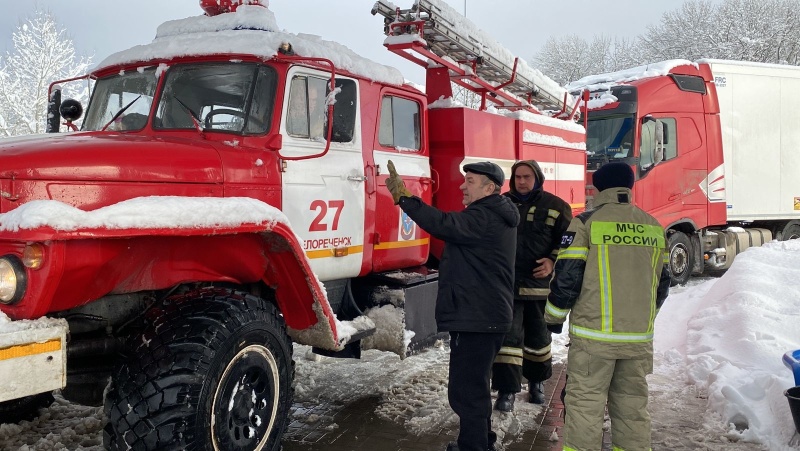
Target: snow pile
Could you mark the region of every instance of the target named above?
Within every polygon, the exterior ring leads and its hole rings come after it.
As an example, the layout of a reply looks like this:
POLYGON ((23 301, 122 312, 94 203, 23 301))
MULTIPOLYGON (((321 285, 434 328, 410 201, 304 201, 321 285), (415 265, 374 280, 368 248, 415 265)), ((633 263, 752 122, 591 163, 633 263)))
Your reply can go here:
POLYGON ((800 277, 800 239, 784 242, 772 242, 758 248, 751 248, 736 257, 733 265, 721 279, 709 282, 688 294, 668 298, 656 322, 655 348, 658 360, 670 363, 699 393, 708 395, 708 409, 729 425, 729 436, 765 445, 771 450, 791 449, 787 446, 795 431, 784 390, 794 385, 793 373, 782 364, 783 353, 800 348, 800 287, 796 284, 800 277))

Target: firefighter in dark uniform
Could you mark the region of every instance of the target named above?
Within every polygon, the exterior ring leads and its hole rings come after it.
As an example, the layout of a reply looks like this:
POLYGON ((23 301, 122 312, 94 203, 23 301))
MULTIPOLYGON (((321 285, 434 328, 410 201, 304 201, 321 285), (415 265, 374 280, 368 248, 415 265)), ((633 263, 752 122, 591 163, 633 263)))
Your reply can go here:
POLYGON ((634 175, 629 165, 622 163, 608 163, 593 174, 593 183, 598 192, 593 209, 580 214, 572 222, 563 237, 545 313, 548 329, 559 334, 568 313, 570 345, 568 353, 565 407, 564 450, 598 450, 602 448, 603 423, 606 406, 611 420, 611 436, 613 449, 636 450, 651 450, 651 422, 648 410, 648 387, 645 375, 652 373, 654 323, 656 315, 667 296, 670 282, 664 230, 655 218, 631 204, 634 175))
POLYGON ((544 310, 549 290, 549 283, 561 238, 572 219, 571 208, 564 200, 543 190, 545 176, 537 162, 532 160, 518 162, 513 165, 509 192, 503 194, 514 202, 520 214, 520 223, 517 229, 517 246, 515 266, 514 303, 514 313, 511 331, 507 334, 493 365, 492 389, 499 391, 494 409, 507 412, 513 411, 515 395, 521 391, 522 375, 529 382, 529 402, 542 404, 544 400, 542 383, 552 376, 551 333, 547 330, 544 318, 544 310))
POLYGON ((495 434, 491 430, 491 416, 492 410, 490 380, 492 363, 512 322, 514 259, 516 244, 516 228, 520 218, 517 210, 509 198, 499 195, 505 176, 500 167, 490 162, 464 164, 465 178, 461 187, 465 209, 459 212, 444 212, 426 204, 407 190, 390 160, 386 184, 396 204, 424 230, 445 243, 439 267, 438 291, 436 305, 436 319, 438 331, 450 333, 450 355, 448 397, 451 407, 460 418, 458 441, 448 444, 447 451, 481 451, 494 450, 495 434))

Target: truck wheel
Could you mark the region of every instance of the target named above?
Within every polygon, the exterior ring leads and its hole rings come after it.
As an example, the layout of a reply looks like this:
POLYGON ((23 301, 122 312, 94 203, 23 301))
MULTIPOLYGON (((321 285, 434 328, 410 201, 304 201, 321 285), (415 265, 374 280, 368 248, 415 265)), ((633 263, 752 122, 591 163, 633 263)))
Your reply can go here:
POLYGON ((282 318, 273 304, 253 296, 229 290, 214 289, 192 293, 168 300, 140 336, 134 338, 120 368, 116 371, 106 396, 105 411, 107 422, 104 431, 104 446, 110 450, 208 450, 275 451, 281 448, 280 439, 286 426, 293 395, 294 363, 292 359, 292 347, 282 318))
POLYGON ((789 223, 783 230, 781 236, 781 241, 783 241, 800 238, 800 224, 793 222, 789 223))
POLYGON ((48 392, 29 396, 0 403, 0 424, 11 423, 17 423, 21 421, 30 421, 38 417, 40 409, 48 408, 54 402, 54 398, 52 392, 48 392))
POLYGON ((693 266, 691 244, 688 236, 681 232, 675 232, 668 236, 669 260, 669 267, 671 274, 671 286, 680 285, 685 284, 690 278, 693 266))

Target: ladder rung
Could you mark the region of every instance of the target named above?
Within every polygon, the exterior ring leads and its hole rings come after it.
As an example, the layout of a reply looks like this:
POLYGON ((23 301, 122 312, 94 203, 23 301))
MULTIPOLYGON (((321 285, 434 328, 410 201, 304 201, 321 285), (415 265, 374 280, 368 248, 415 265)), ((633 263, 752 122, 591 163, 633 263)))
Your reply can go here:
MULTIPOLYGON (((398 20, 404 23, 424 21, 423 36, 433 54, 470 66, 473 70, 474 76, 497 86, 504 85, 501 89, 526 101, 532 92, 538 91, 538 94, 530 99, 531 104, 540 109, 556 110, 561 109, 565 90, 544 75, 533 70, 523 60, 518 59, 514 82, 508 83, 514 73, 514 57, 495 41, 483 42, 477 37, 458 32, 459 24, 451 22, 447 17, 460 17, 453 9, 439 0, 416 0, 411 9, 400 9, 398 18, 397 6, 383 0, 378 0, 372 10, 372 14, 380 14, 385 17, 386 30, 387 36, 402 32, 416 32, 416 30, 400 30, 390 25, 398 20), (491 49, 499 49, 500 55, 494 55, 491 49)), ((471 75, 463 76, 458 75, 454 78, 469 79, 471 75)), ((491 38, 483 37, 485 41, 491 38)))

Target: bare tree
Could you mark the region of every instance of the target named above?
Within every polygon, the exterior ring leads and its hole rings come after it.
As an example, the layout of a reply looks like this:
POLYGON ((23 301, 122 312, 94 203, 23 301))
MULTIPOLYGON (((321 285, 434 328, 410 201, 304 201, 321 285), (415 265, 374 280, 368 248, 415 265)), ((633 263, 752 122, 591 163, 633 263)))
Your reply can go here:
MULTIPOLYGON (((47 99, 49 84, 56 80, 70 78, 83 74, 91 63, 91 59, 76 56, 72 41, 50 12, 37 10, 32 18, 28 18, 17 27, 12 36, 14 47, 13 51, 7 51, 4 59, 0 59, 0 136, 10 136, 37 133, 41 133, 45 130, 47 99)), ((81 92, 64 93, 83 100, 88 97, 88 89, 81 92)))

